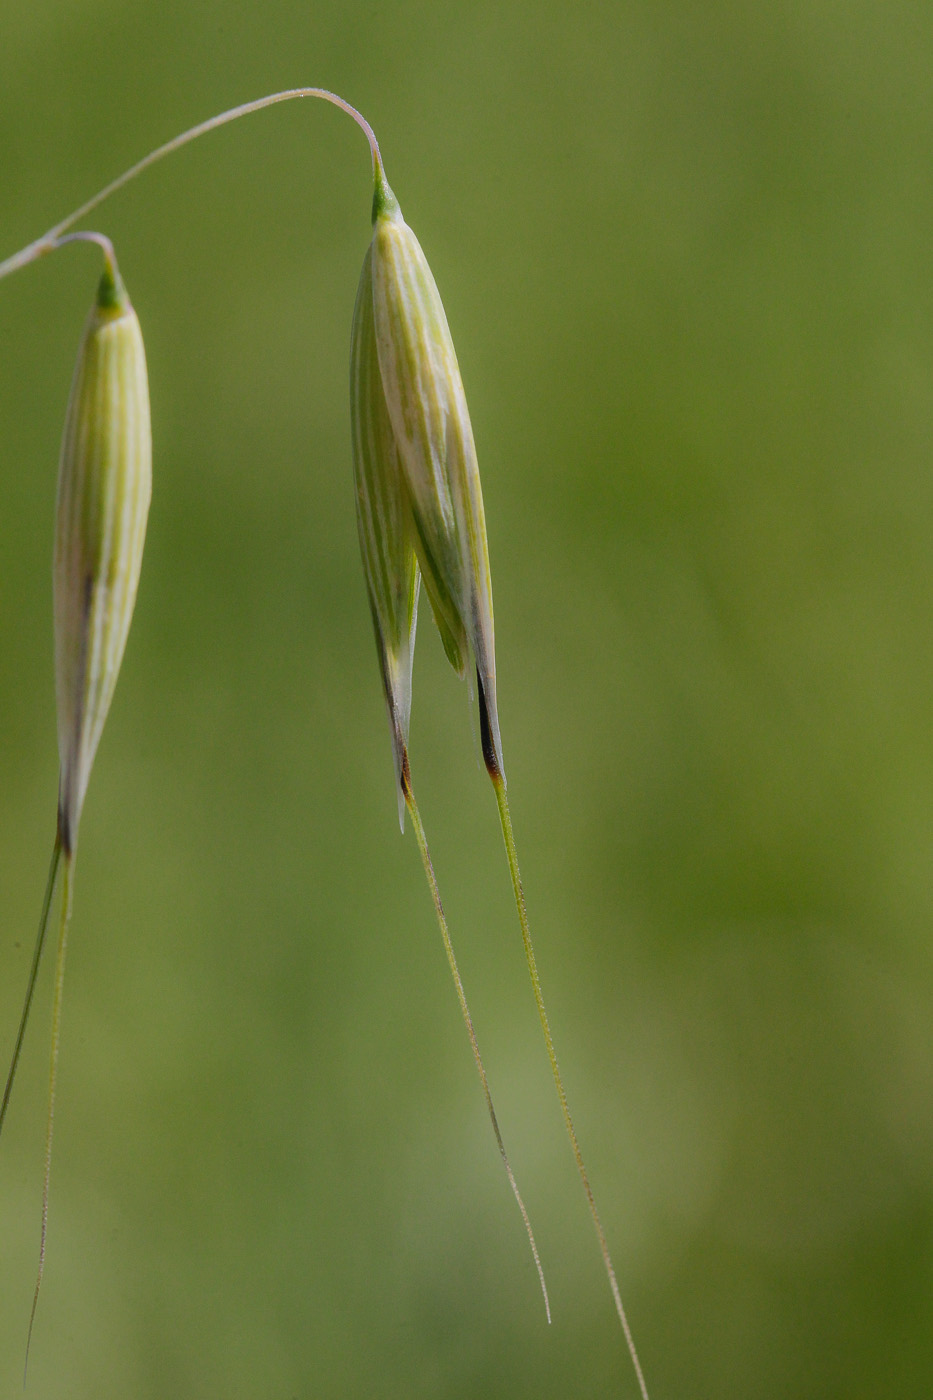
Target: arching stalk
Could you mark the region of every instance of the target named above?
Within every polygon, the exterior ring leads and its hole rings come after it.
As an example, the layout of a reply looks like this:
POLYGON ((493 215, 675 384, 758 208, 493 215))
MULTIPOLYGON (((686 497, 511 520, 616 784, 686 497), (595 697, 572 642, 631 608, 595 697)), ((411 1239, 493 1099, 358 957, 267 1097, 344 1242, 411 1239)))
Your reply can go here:
POLYGON ((0 279, 53 251, 60 243, 61 236, 113 194, 163 158, 204 135, 239 118, 283 102, 301 98, 319 98, 336 106, 351 116, 365 134, 371 150, 374 171, 381 162, 378 143, 370 125, 357 110, 336 94, 324 89, 309 87, 281 91, 227 110, 187 130, 166 143, 156 148, 117 177, 41 237, 0 263, 0 279))

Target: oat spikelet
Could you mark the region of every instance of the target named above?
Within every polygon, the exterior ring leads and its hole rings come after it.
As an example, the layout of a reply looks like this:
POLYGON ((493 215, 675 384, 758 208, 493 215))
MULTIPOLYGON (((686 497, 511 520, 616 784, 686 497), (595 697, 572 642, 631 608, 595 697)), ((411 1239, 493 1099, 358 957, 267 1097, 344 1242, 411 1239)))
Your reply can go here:
POLYGON ((375 337, 385 403, 401 465, 405 493, 414 528, 414 546, 437 624, 452 666, 462 675, 472 652, 499 770, 503 768, 497 709, 492 593, 482 493, 473 434, 458 363, 440 295, 419 242, 403 218, 397 200, 376 163, 371 256, 375 337))
POLYGON ((56 683, 60 769, 57 832, 24 1003, 0 1109, 0 1131, 5 1120, 34 995, 59 872, 64 871, 54 986, 47 1123, 38 1266, 26 1347, 27 1362, 45 1264, 54 1119, 65 966, 78 829, 91 768, 109 708, 126 643, 136 597, 151 490, 151 432, 145 356, 138 320, 119 276, 109 241, 98 235, 77 234, 59 240, 90 239, 105 248, 106 265, 84 333, 73 379, 60 457, 53 569, 56 683))
POLYGON ((393 746, 400 824, 404 830, 405 800, 403 773, 409 733, 412 671, 420 576, 415 554, 413 525, 402 480, 401 464, 385 401, 375 339, 372 278, 372 251, 368 250, 364 261, 355 308, 351 344, 350 405, 358 529, 365 577, 374 626, 393 746))
MULTIPOLYGON (((528 970, 564 1121, 597 1236, 614 1303, 643 1399, 649 1398, 561 1076, 537 968, 509 810, 497 708, 492 595, 483 501, 473 435, 459 368, 440 294, 417 238, 405 222, 374 151, 373 236, 360 284, 355 325, 368 324, 370 285, 378 379, 372 366, 373 353, 367 349, 366 370, 370 441, 379 444, 384 467, 379 487, 389 503, 382 510, 382 530, 392 529, 391 539, 383 538, 379 563, 414 551, 449 660, 461 676, 471 658, 476 667, 483 757, 495 792, 528 970)), ((404 714, 404 726, 395 725, 396 765, 405 780, 414 624, 404 633, 397 605, 392 628, 382 628, 383 677, 391 715, 404 714), (385 663, 386 654, 395 659, 396 673, 385 663)), ((426 844, 421 852, 446 939, 446 931, 426 844)), ((364 561, 372 599, 379 586, 379 570, 368 563, 364 540, 364 561)), ((408 787, 408 807, 420 844, 424 834, 408 787)), ((397 591, 403 576, 398 568, 394 576, 397 591)))
MULTIPOLYGON (((460 620, 459 604, 468 587, 467 569, 444 535, 430 503, 430 477, 420 495, 412 487, 407 458, 430 436, 431 426, 422 421, 411 438, 399 436, 399 425, 409 421, 419 391, 387 377, 380 345, 379 317, 404 347, 407 326, 394 307, 397 294, 381 242, 380 188, 391 198, 375 152, 374 238, 365 257, 358 290, 351 341, 350 402, 358 527, 365 578, 374 626, 393 745, 400 824, 410 814, 444 947, 500 1156, 523 1220, 550 1322, 548 1293, 534 1234, 504 1144, 438 888, 429 848, 412 786, 407 747, 411 702, 412 668, 421 566, 447 653, 460 672, 472 637, 460 620)), ((455 482, 445 497, 448 503, 470 489, 466 440, 472 453, 472 435, 446 322, 434 287, 435 315, 427 334, 433 336, 442 322, 449 354, 437 356, 441 378, 447 377, 448 404, 460 414, 461 468, 454 467, 455 482)), ((477 610, 487 607, 489 648, 491 658, 492 616, 486 565, 486 595, 477 610)), ((434 282, 418 248, 417 280, 434 282)), ((482 552, 486 555, 481 503, 475 478, 482 552)), ((401 243, 409 245, 409 254, 414 237, 402 223, 401 243)), ((416 358, 425 348, 423 344, 411 347, 416 358)), ((435 401, 439 405, 445 390, 439 385, 435 401)))
POLYGON ((111 703, 135 604, 151 493, 151 435, 146 359, 138 320, 114 265, 105 270, 85 331, 72 385, 60 460, 54 560, 54 596, 56 687, 60 763, 59 830, 65 856, 74 852, 82 808, 97 747, 111 703))

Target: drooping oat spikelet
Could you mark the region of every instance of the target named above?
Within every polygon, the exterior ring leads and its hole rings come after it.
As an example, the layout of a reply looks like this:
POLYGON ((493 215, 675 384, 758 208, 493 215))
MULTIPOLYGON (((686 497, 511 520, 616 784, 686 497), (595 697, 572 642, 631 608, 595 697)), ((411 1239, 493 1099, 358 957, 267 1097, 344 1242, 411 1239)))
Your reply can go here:
MULTIPOLYGON (((559 1102, 595 1229, 614 1301, 643 1399, 647 1400, 647 1390, 621 1298, 609 1250, 571 1115, 551 1032, 534 953, 508 803, 497 709, 492 596, 484 513, 475 446, 458 364, 441 299, 418 240, 406 224, 377 157, 374 162, 373 238, 362 275, 356 321, 360 325, 371 280, 375 343, 388 433, 371 364, 368 369, 372 441, 382 443, 383 487, 398 498, 383 514, 382 528, 398 529, 393 541, 383 538, 382 559, 394 548, 408 550, 407 530, 410 518, 412 543, 448 657, 461 676, 471 653, 477 673, 483 757, 495 791, 527 965, 559 1102)), ((407 798, 439 915, 443 919, 433 873, 413 799, 407 798)), ((405 737, 411 697, 412 630, 406 635, 404 700, 405 737)))
POLYGON ((61 768, 59 815, 62 845, 66 856, 73 852, 91 768, 113 695, 136 599, 151 491, 151 431, 145 354, 138 320, 115 266, 104 271, 85 333, 74 376, 60 459, 54 563, 54 607, 58 737, 61 768))
POLYGON ((375 341, 372 276, 372 251, 366 253, 355 307, 351 344, 350 405, 358 529, 363 563, 389 717, 395 763, 400 825, 404 831, 405 799, 403 773, 409 731, 412 671, 420 575, 415 555, 411 514, 403 484, 399 456, 386 406, 375 341))
POLYGON ((108 240, 92 235, 105 249, 107 263, 84 334, 73 379, 60 458, 54 556, 54 600, 56 685, 60 771, 57 833, 23 1009, 0 1111, 0 1130, 5 1118, 32 1003, 60 865, 65 865, 54 988, 47 1129, 38 1272, 29 1327, 30 1339, 44 1269, 57 1069, 65 963, 78 828, 91 768, 111 701, 127 638, 137 591, 151 489, 151 434, 145 355, 138 321, 119 275, 108 240))
MULTIPOLYGON (((444 579, 436 580, 430 553, 418 544, 424 532, 408 484, 395 427, 390 415, 378 346, 376 311, 378 301, 374 273, 378 255, 375 237, 365 257, 358 290, 351 341, 351 421, 358 527, 365 575, 391 729, 401 825, 404 831, 404 810, 410 813, 446 954, 499 1152, 523 1219, 549 1318, 551 1308, 533 1231, 506 1152, 438 888, 426 836, 413 791, 407 750, 411 700, 412 667, 420 576, 418 559, 430 570, 428 588, 432 600, 449 591, 444 579)), ((434 608, 448 654, 461 671, 466 637, 452 602, 445 610, 438 602, 434 608), (455 639, 447 618, 457 627, 463 641, 455 639)))
POLYGON ((404 219, 379 163, 376 167, 371 251, 375 337, 385 403, 403 471, 404 486, 414 526, 414 545, 434 614, 451 664, 462 675, 472 652, 498 770, 503 771, 497 708, 492 594, 482 493, 472 429, 458 364, 441 298, 420 244, 404 219))

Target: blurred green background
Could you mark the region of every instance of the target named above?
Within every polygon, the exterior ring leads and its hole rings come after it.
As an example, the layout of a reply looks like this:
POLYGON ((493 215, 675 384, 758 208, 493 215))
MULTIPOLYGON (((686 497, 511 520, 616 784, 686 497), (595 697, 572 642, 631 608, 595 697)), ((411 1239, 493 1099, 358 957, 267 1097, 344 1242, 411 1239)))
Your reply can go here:
MULTIPOLYGON (((391 181, 441 286, 463 370, 483 472, 495 588, 502 721, 516 829, 545 991, 575 1115, 653 1398, 929 1396, 933 1380, 933 121, 933 10, 916 4, 530 3, 0 0, 0 257, 15 251, 153 146, 224 107, 297 83, 336 88, 375 124, 391 181)), ((149 351, 157 475, 134 629, 85 807, 66 998, 47 1273, 34 1336, 28 1395, 42 1397, 397 1397, 634 1396, 635 1387, 562 1126, 527 982, 491 791, 478 762, 466 694, 447 667, 426 607, 416 661, 413 771, 505 1136, 537 1232, 555 1314, 548 1330, 520 1222, 496 1155, 411 834, 399 838, 388 736, 358 555, 350 469, 347 372, 351 310, 369 230, 369 154, 353 124, 325 105, 292 103, 213 134, 116 196, 91 222, 113 236, 149 351)), ((100 264, 94 249, 71 248, 0 285, 0 1042, 12 1047, 53 832, 56 784, 50 572, 56 461, 71 369, 100 264)), ((0 1153, 0 1393, 18 1394, 38 1240, 50 986, 47 967, 0 1153)))

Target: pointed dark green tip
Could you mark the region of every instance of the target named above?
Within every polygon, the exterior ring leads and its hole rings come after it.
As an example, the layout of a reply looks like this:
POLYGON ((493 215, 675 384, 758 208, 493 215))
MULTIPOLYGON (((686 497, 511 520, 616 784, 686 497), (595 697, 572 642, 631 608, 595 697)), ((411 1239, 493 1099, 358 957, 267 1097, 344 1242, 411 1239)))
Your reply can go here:
POLYGON ((125 310, 129 305, 129 300, 124 283, 115 264, 108 259, 98 287, 96 305, 99 310, 107 312, 119 312, 125 310))
POLYGON ((377 159, 374 166, 374 190, 372 208, 372 222, 374 226, 379 218, 393 219, 402 217, 398 202, 386 179, 381 162, 377 159))
POLYGON ((481 748, 485 765, 496 789, 505 792, 506 784, 497 737, 494 733, 486 692, 482 676, 478 668, 476 672, 480 717, 481 748))

